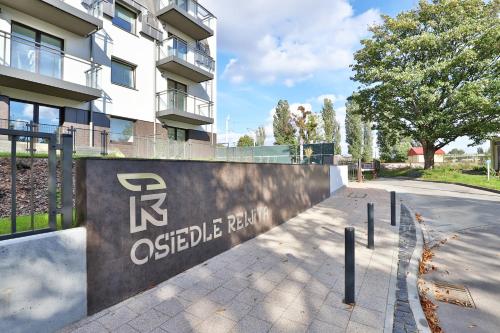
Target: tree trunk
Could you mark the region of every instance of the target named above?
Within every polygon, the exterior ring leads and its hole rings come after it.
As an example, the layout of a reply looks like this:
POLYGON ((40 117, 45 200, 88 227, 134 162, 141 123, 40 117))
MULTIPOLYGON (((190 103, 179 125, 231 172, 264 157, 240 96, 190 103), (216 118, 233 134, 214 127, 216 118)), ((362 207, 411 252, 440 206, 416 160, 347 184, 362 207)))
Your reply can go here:
POLYGON ((431 144, 423 144, 424 160, 425 161, 424 165, 424 169, 432 169, 434 166, 434 158, 435 152, 438 150, 431 144))

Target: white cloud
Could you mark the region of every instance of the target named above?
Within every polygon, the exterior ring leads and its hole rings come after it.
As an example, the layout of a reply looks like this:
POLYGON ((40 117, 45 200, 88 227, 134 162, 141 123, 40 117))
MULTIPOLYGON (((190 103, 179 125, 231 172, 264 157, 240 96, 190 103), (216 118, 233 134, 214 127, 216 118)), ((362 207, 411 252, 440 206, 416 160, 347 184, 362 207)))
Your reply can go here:
POLYGON ((234 2, 234 0, 204 0, 203 4, 213 12, 218 19, 218 49, 234 55, 224 70, 223 78, 235 83, 252 80, 270 84, 278 82, 290 87, 301 81, 310 79, 317 73, 347 68, 352 62, 352 55, 359 43, 359 39, 368 35, 367 26, 380 20, 379 11, 371 9, 358 15, 354 15, 352 7, 347 0, 315 0, 313 5, 306 1, 300 0, 275 1, 259 0, 234 2))

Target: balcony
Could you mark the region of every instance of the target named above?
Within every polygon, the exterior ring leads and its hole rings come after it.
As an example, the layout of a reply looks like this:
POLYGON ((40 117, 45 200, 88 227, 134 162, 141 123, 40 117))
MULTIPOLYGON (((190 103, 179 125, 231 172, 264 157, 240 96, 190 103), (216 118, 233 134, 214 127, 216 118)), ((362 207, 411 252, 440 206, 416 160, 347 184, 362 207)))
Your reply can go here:
POLYGON ((162 42, 162 44, 158 46, 158 51, 157 66, 160 70, 164 70, 181 76, 189 79, 197 83, 205 82, 214 78, 215 61, 208 55, 199 50, 193 45, 189 45, 185 42, 175 37, 170 37, 162 42))
POLYGON ((187 34, 196 40, 202 40, 214 35, 215 17, 207 10, 202 6, 193 0, 159 0, 159 9, 157 12, 157 17, 171 26, 187 34))
POLYGON ((82 6, 81 1, 77 0, 0 0, 0 4, 2 4, 59 27, 84 37, 102 28, 104 22, 98 17, 102 17, 102 0, 94 0, 90 5, 82 6))
POLYGON ((58 97, 85 102, 101 98, 102 92, 99 87, 100 65, 69 55, 61 51, 45 45, 0 31, 0 48, 3 52, 0 59, 0 86, 8 87, 58 97))
POLYGON ((170 121, 177 121, 194 125, 205 125, 214 123, 213 114, 213 110, 214 106, 213 102, 204 100, 175 89, 171 89, 163 92, 157 93, 156 98, 156 105, 157 117, 161 122, 170 121))

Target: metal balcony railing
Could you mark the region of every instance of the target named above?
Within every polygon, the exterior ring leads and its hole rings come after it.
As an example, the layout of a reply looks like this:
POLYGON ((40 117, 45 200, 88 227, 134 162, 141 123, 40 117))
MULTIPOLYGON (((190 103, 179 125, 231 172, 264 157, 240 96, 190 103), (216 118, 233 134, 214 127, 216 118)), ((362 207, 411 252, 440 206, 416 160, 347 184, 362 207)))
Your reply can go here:
POLYGON ((176 57, 198 67, 213 74, 215 67, 215 62, 213 58, 205 53, 198 49, 195 44, 188 44, 184 41, 176 37, 172 36, 164 40, 158 47, 158 60, 160 60, 172 56, 176 57))
POLYGON ((167 6, 174 5, 178 8, 186 12, 200 23, 211 29, 214 29, 215 16, 196 1, 192 0, 159 0, 159 10, 160 10, 167 6))
POLYGON ((213 118, 214 103, 188 94, 182 91, 174 89, 170 89, 165 91, 157 93, 156 110, 157 112, 164 111, 172 111, 189 113, 206 117, 213 118))
POLYGON ((0 65, 6 66, 54 78, 92 88, 100 89, 100 75, 101 65, 72 56, 60 50, 19 36, 15 36, 5 31, 0 31, 0 51, 1 49, 0 65))

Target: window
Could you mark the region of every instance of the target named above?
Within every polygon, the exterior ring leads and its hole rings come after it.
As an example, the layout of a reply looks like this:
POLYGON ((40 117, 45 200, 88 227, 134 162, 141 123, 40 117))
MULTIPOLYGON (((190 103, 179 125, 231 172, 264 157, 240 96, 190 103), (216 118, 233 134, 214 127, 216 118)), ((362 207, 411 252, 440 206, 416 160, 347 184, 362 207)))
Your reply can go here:
POLYGON ((12 23, 11 66, 17 68, 61 79, 62 78, 63 58, 63 40, 45 33, 17 23, 12 23))
POLYGON ((31 122, 38 124, 38 132, 55 133, 60 125, 60 119, 61 109, 58 107, 44 105, 10 99, 9 116, 10 128, 21 130, 27 130, 27 125, 31 122))
POLYGON ((180 141, 187 141, 187 130, 178 128, 171 127, 167 127, 168 135, 169 140, 180 141))
POLYGON ((135 66, 112 58, 111 69, 111 79, 112 83, 131 88, 135 88, 135 66))
POLYGON ((117 3, 115 3, 115 13, 112 22, 114 25, 128 32, 135 34, 136 32, 136 14, 132 11, 117 3))
POLYGON ((110 138, 112 142, 132 143, 133 141, 134 122, 130 120, 121 119, 117 118, 110 118, 110 138))

